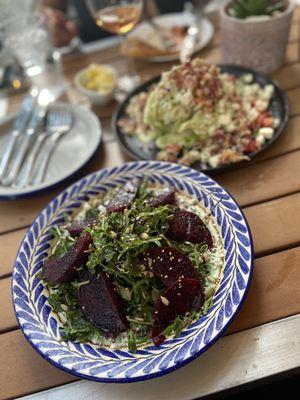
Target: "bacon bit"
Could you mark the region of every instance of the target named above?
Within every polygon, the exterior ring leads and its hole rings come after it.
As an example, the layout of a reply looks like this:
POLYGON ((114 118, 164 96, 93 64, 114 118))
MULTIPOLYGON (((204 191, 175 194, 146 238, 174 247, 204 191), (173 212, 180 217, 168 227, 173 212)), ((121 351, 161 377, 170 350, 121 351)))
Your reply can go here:
POLYGON ((244 146, 244 151, 243 149, 244 154, 250 154, 254 152, 258 149, 258 146, 256 142, 254 141, 256 140, 251 140, 253 141, 249 141, 247 145, 244 146))

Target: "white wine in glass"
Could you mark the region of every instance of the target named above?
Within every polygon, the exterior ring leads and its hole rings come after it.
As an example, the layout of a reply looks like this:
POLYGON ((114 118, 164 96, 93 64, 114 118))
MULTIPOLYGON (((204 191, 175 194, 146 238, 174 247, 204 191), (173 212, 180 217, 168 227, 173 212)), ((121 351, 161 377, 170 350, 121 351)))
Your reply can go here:
MULTIPOLYGON (((98 27, 113 34, 122 35, 123 37, 134 28, 140 19, 142 11, 143 1, 141 0, 86 0, 89 9, 98 27)), ((139 83, 140 79, 134 68, 133 60, 129 57, 127 57, 128 61, 128 73, 119 79, 118 85, 120 89, 127 92, 130 91, 139 83)))

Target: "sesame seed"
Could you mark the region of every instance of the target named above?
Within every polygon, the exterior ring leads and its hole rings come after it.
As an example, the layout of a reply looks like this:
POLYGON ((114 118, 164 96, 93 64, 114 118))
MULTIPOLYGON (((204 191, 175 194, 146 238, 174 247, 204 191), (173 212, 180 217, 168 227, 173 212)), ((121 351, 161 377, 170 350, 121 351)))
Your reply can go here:
POLYGON ((162 303, 166 306, 170 305, 169 304, 169 301, 166 297, 162 296, 160 296, 162 303))

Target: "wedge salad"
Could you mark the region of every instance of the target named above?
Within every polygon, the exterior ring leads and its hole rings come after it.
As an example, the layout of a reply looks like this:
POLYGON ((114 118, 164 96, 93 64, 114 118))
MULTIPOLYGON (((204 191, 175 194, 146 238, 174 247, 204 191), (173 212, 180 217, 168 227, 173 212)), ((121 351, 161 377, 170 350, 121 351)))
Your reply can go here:
POLYGON ((271 84, 261 87, 253 81, 252 74, 246 74, 238 78, 228 73, 222 73, 218 67, 207 63, 198 58, 190 62, 173 67, 170 71, 163 73, 158 84, 152 85, 148 91, 141 92, 131 98, 125 111, 125 115, 118 121, 118 126, 124 134, 137 137, 145 145, 154 144, 158 150, 156 159, 175 162, 191 166, 197 163, 202 169, 213 168, 249 159, 249 155, 261 149, 265 142, 271 139, 280 121, 272 116, 268 110, 275 87, 271 84))
POLYGON ((60 322, 62 339, 78 342, 89 342, 113 349, 128 349, 134 352, 139 348, 153 343, 158 347, 168 338, 179 336, 182 330, 207 312, 213 301, 213 296, 222 278, 225 252, 218 226, 214 219, 198 201, 185 193, 177 191, 172 187, 156 184, 146 177, 142 180, 132 179, 122 186, 86 201, 75 215, 66 217, 65 223, 52 228, 53 238, 50 252, 42 267, 42 276, 49 303, 60 322))

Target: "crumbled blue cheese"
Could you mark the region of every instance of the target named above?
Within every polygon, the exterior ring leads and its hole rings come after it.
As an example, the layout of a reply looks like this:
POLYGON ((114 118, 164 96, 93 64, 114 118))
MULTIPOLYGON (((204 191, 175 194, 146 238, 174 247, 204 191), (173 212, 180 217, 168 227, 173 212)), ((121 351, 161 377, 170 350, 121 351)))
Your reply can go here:
POLYGON ((258 134, 263 136, 266 139, 271 139, 274 133, 274 129, 270 127, 263 127, 259 129, 258 134))

